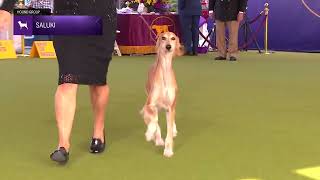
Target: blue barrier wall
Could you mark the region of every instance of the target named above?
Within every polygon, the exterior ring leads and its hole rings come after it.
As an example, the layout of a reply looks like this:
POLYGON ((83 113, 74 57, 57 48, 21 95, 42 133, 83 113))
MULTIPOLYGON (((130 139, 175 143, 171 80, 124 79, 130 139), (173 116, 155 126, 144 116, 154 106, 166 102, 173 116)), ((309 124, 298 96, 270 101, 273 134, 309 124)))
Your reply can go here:
MULTIPOLYGON (((264 9, 264 3, 267 2, 270 4, 269 29, 269 48, 273 50, 298 51, 306 51, 311 52, 315 51, 320 52, 320 0, 248 0, 248 15, 249 19, 253 19, 260 11, 264 9)), ((263 47, 263 30, 258 36, 260 46, 263 47)), ((252 27, 255 31, 258 23, 253 24, 252 27)))

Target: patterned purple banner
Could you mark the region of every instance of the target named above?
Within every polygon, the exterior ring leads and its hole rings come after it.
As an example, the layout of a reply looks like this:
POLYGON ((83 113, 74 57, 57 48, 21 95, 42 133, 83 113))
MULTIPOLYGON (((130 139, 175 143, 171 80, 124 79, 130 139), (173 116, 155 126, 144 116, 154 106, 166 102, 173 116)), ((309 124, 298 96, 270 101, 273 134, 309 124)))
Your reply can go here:
POLYGON ((14 35, 102 35, 103 31, 102 21, 101 17, 95 16, 14 16, 14 35))
POLYGON ((179 19, 178 15, 154 15, 150 14, 146 15, 130 14, 118 14, 117 19, 118 17, 118 29, 122 35, 117 37, 117 41, 118 45, 123 46, 154 46, 156 41, 156 36, 163 32, 167 32, 168 31, 173 32, 179 36, 181 36, 180 26, 179 19))
MULTIPOLYGON (((269 48, 273 50, 296 51, 320 52, 320 0, 250 0, 248 2, 248 14, 250 19, 256 17, 259 12, 264 9, 264 3, 268 2, 270 6, 269 17, 269 48)), ((258 40, 261 47, 263 47, 264 37, 264 32, 262 31, 258 36, 258 40)), ((255 31, 259 22, 253 24, 252 27, 255 31)))

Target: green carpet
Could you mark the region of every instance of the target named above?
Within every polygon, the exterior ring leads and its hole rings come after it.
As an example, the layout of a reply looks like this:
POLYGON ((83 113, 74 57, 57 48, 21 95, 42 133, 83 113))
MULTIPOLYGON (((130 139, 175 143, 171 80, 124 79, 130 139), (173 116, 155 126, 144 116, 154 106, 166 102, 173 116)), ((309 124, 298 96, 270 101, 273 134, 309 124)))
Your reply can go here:
MULTIPOLYGON (((55 60, 32 60, 27 58, 0 61, 0 143, 0 180, 74 180, 78 179, 143 180, 237 180, 250 178, 264 180, 306 180, 311 179, 295 173, 297 169, 320 166, 319 120, 320 114, 320 82, 320 54, 288 53, 279 52, 269 55, 261 55, 254 52, 240 54, 240 61, 235 62, 221 61, 213 61, 213 54, 196 57, 184 57, 176 59, 174 63, 180 91, 178 100, 176 121, 179 133, 175 143, 175 156, 169 160, 162 156, 162 148, 156 148, 150 143, 145 142, 144 136, 145 128, 143 121, 138 113, 145 101, 144 85, 148 68, 154 60, 154 56, 128 57, 115 57, 110 66, 109 81, 111 88, 111 95, 106 122, 108 149, 103 155, 92 155, 87 151, 92 131, 92 115, 87 87, 83 86, 79 89, 77 110, 72 137, 72 144, 70 160, 66 166, 59 166, 49 160, 49 154, 56 148, 57 136, 54 114, 53 99, 57 82, 57 64, 55 60)), ((165 123, 163 113, 160 120, 165 133, 165 123)))

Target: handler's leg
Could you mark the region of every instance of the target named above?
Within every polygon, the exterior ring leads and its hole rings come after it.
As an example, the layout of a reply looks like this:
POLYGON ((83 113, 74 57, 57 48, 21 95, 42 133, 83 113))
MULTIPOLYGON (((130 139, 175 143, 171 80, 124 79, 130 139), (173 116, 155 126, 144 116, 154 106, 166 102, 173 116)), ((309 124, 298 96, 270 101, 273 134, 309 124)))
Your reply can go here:
MULTIPOLYGON (((226 58, 227 53, 226 46, 225 34, 226 28, 226 23, 222 21, 216 20, 216 36, 218 52, 218 56, 221 57, 226 58)), ((216 59, 219 60, 221 59, 216 59)))
MULTIPOLYGON (((227 25, 230 33, 229 38, 230 36, 228 52, 231 60, 231 57, 236 58, 237 58, 238 54, 238 36, 239 26, 239 22, 237 21, 230 21, 226 23, 228 24, 227 25)), ((236 60, 235 58, 234 60, 236 60)))
POLYGON ((103 85, 105 86, 90 86, 91 101, 94 114, 94 129, 93 138, 100 139, 104 144, 105 139, 104 138, 104 124, 106 107, 109 99, 109 86, 107 85, 103 85))
POLYGON ((78 85, 76 84, 70 84, 66 83, 58 86, 55 96, 55 108, 56 118, 59 134, 59 143, 58 147, 63 147, 68 151, 69 151, 70 145, 70 136, 72 128, 76 106, 76 98, 78 85))
POLYGON ((192 30, 191 32, 192 26, 192 16, 180 15, 181 26, 186 28, 182 28, 183 36, 183 41, 186 52, 189 54, 191 53, 192 55, 192 30))
POLYGON ((192 33, 193 53, 194 55, 199 54, 196 52, 198 52, 199 36, 199 26, 200 16, 196 15, 197 16, 192 16, 192 33))

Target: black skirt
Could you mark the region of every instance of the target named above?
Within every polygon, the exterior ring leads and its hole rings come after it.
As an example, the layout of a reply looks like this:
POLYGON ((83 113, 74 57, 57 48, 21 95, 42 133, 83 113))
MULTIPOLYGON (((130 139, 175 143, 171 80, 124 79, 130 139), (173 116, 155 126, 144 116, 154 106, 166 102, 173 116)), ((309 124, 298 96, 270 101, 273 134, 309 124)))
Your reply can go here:
POLYGON ((58 60, 59 68, 59 78, 58 83, 59 85, 67 83, 90 85, 105 85, 107 81, 107 75, 109 64, 111 60, 114 49, 114 45, 116 34, 116 21, 117 17, 115 4, 114 0, 59 0, 55 2, 55 7, 54 14, 59 15, 93 15, 102 17, 103 25, 103 36, 55 36, 53 41, 58 60))

